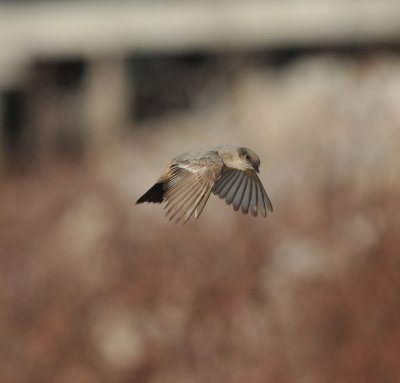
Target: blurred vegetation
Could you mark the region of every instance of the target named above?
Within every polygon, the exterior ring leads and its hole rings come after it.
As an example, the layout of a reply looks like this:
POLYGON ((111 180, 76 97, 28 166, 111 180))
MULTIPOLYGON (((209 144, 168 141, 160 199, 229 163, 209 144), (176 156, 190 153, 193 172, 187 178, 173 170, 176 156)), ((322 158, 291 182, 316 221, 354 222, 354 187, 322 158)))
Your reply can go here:
POLYGON ((332 382, 400 382, 400 256, 400 176, 400 111, 399 6, 392 0, 360 2, 313 1, 263 2, 150 2, 68 2, 0 1, 0 239, 0 382, 42 382, 63 383, 128 382, 233 382, 309 383, 332 382), (182 226, 168 223, 160 205, 135 206, 134 202, 156 180, 172 157, 188 150, 222 143, 249 146, 261 156, 261 177, 275 208, 266 220, 242 215, 212 196, 200 219, 182 226))
MULTIPOLYGON (((312 54, 275 62, 272 58, 252 59, 245 55, 204 63, 186 61, 177 66, 170 62, 165 66, 138 65, 131 84, 138 97, 141 118, 125 120, 126 128, 112 127, 115 136, 101 140, 78 157, 51 140, 29 149, 28 167, 3 169, 0 192, 0 369, 3 382, 316 382, 398 382, 400 378, 398 359, 400 352, 400 257, 400 217, 398 144, 400 140, 400 59, 397 53, 367 52, 358 55, 312 54), (261 157, 261 177, 276 209, 266 220, 238 214, 213 196, 199 220, 182 226, 167 222, 159 205, 134 206, 134 201, 160 174, 170 159, 183 151, 220 143, 235 143, 253 148, 261 157)), ((61 84, 64 93, 58 95, 40 75, 52 76, 48 69, 36 71, 31 84, 41 84, 41 99, 27 99, 30 106, 57 105, 59 117, 51 119, 53 109, 46 107, 46 113, 36 113, 36 126, 50 126, 59 120, 81 133, 74 118, 87 106, 76 88, 61 84)), ((87 67, 86 74, 99 68, 87 67)))

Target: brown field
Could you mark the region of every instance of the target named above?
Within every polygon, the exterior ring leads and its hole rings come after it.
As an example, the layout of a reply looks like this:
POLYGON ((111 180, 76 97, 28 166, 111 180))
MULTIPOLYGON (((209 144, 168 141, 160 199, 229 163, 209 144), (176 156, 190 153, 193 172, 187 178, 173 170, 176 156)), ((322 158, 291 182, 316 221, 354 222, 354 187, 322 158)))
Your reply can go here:
POLYGON ((201 383, 239 382, 304 383, 339 382, 400 382, 400 58, 396 55, 368 55, 361 57, 309 56, 281 68, 249 63, 234 67, 225 81, 214 81, 195 97, 192 109, 141 122, 129 135, 94 150, 79 160, 63 158, 35 163, 25 172, 4 171, 0 181, 0 369, 2 382, 92 383, 97 382, 201 383), (212 197, 199 220, 181 226, 167 222, 160 206, 134 204, 135 200, 154 182, 172 157, 186 150, 220 143, 235 143, 253 148, 261 157, 261 177, 274 205, 274 212, 265 219, 240 215, 216 197, 212 197))

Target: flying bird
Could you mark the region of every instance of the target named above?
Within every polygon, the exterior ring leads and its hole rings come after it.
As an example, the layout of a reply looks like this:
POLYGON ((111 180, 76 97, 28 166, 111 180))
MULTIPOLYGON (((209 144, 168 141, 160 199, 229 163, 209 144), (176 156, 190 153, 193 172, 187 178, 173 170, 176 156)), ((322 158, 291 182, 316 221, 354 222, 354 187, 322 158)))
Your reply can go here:
POLYGON ((172 221, 184 223, 191 217, 197 219, 205 207, 211 192, 225 200, 228 205, 231 204, 236 212, 241 207, 242 212, 246 214, 250 212, 254 217, 260 214, 266 218, 268 208, 272 213, 273 208, 269 198, 257 174, 259 172, 260 160, 256 153, 248 148, 224 145, 218 145, 205 150, 192 151, 179 155, 173 159, 162 176, 158 180, 146 193, 137 200, 136 205, 144 202, 155 203, 165 203, 166 215, 172 221))

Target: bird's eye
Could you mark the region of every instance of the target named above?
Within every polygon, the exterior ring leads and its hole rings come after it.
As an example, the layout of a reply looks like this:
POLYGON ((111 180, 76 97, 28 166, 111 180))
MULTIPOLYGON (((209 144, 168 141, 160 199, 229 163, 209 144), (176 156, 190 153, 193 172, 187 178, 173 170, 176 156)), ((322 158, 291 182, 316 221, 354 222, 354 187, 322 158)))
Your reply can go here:
POLYGON ((248 154, 246 154, 245 157, 245 159, 249 161, 251 158, 252 157, 248 154))

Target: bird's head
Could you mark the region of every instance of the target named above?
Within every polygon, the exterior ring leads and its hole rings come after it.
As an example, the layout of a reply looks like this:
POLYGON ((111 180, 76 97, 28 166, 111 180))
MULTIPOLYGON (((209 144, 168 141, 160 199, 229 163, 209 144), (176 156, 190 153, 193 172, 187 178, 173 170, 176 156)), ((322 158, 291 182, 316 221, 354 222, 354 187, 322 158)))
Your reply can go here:
POLYGON ((243 170, 253 170, 259 173, 260 160, 257 154, 253 151, 247 148, 238 148, 238 157, 244 168, 243 170))
POLYGON ((219 148, 219 154, 222 159, 227 167, 235 169, 242 171, 254 171, 259 172, 260 160, 256 153, 251 150, 247 148, 221 145, 219 148))

